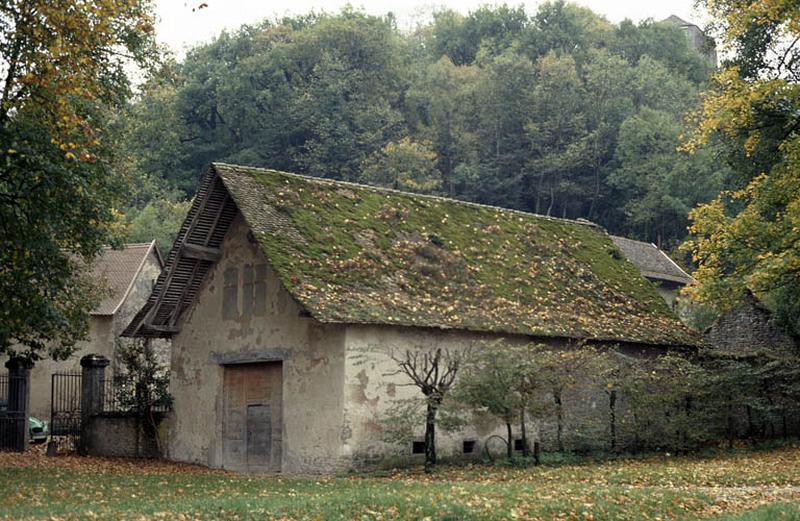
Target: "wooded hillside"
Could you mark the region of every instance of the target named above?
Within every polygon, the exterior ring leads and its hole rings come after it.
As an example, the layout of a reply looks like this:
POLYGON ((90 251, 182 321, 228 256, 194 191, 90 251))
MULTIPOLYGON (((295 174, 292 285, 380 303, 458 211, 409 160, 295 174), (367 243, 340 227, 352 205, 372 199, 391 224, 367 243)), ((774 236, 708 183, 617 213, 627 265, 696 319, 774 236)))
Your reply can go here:
POLYGON ((682 29, 668 23, 650 22, 612 24, 585 8, 558 1, 544 4, 534 13, 511 7, 484 7, 465 16, 452 11, 436 11, 431 22, 411 32, 399 30, 391 16, 374 17, 355 10, 264 21, 190 50, 184 60, 167 64, 146 86, 121 122, 125 136, 124 164, 136 192, 126 212, 133 240, 158 236, 163 248, 176 227, 204 167, 214 160, 430 193, 561 217, 589 219, 618 234, 655 242, 670 250, 685 238, 689 210, 717 195, 727 174, 711 145, 691 155, 676 151, 682 134, 690 128, 685 115, 700 106, 699 92, 706 87, 713 69, 706 59, 688 48, 682 29))

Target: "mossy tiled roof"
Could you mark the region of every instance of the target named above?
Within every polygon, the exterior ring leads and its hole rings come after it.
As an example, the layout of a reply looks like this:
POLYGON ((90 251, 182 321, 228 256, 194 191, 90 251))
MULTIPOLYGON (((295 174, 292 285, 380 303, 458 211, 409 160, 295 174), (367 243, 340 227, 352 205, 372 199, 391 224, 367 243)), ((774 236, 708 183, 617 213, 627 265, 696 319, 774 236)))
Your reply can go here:
POLYGON ((625 258, 602 229, 593 225, 446 199, 219 163, 213 165, 287 290, 314 317, 323 322, 386 324, 471 330, 548 337, 563 337, 665 345, 696 345, 697 335, 677 320, 653 288, 625 258))

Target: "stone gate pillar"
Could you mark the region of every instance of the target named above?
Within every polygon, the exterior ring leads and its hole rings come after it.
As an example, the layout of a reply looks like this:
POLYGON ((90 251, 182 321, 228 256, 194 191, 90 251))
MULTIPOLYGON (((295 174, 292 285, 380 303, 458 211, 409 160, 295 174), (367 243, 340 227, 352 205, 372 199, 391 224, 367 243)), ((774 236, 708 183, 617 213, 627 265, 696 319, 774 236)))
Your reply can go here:
POLYGON ((80 451, 85 455, 88 451, 87 442, 91 437, 87 431, 92 416, 102 412, 104 404, 104 392, 105 368, 111 363, 105 356, 94 354, 89 354, 81 358, 80 363, 82 368, 81 391, 81 426, 80 451))
POLYGON ((24 359, 12 358, 4 364, 8 370, 8 391, 7 412, 8 418, 13 420, 7 425, 11 432, 11 440, 13 440, 13 447, 8 447, 19 452, 24 452, 29 442, 29 431, 28 420, 30 412, 30 376, 33 362, 24 359))

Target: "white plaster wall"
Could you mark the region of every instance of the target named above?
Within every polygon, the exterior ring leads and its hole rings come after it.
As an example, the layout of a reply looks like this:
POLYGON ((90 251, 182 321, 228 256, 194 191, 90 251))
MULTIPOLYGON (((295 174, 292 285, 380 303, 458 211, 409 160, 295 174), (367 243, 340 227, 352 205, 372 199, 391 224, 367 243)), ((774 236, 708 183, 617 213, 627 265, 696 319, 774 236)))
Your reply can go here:
MULTIPOLYGON (((422 460, 422 456, 411 454, 411 446, 385 443, 381 424, 386 421, 386 412, 394 401, 421 396, 419 389, 411 384, 407 376, 395 373, 398 365, 389 355, 392 350, 401 357, 406 349, 442 350, 478 349, 497 339, 497 335, 472 333, 463 331, 383 326, 349 325, 346 333, 347 353, 345 364, 345 400, 344 409, 345 433, 343 454, 350 459, 353 467, 377 466, 408 461, 422 460)), ((463 440, 477 441, 476 453, 471 456, 480 456, 483 441, 493 434, 506 435, 504 426, 492 416, 474 416, 471 425, 457 432, 449 432, 437 428, 437 452, 440 457, 459 458, 463 456, 463 440)), ((528 434, 530 441, 536 437, 536 425, 528 424, 528 434)), ((422 440, 425 425, 420 425, 416 438, 422 440)), ((508 342, 526 342, 522 337, 506 338, 508 342)), ((492 453, 505 449, 492 443, 492 453)), ((518 425, 514 425, 514 435, 518 436, 518 425)))
MULTIPOLYGON (((265 316, 223 320, 223 272, 230 267, 238 267, 240 272, 246 264, 261 264, 267 262, 258 246, 247 240, 247 227, 239 216, 233 224, 223 245, 223 256, 210 271, 199 291, 194 304, 184 315, 179 324, 181 331, 173 337, 171 387, 174 403, 169 436, 169 457, 176 460, 205 464, 214 467, 222 466, 223 367, 215 360, 221 355, 236 353, 253 353, 268 350, 286 350, 283 365, 283 472, 310 472, 333 471, 341 467, 345 326, 324 325, 311 318, 301 316, 300 309, 283 287, 272 269, 267 269, 267 303, 265 316)), ((239 306, 241 311, 241 285, 239 291, 239 306)))
MULTIPOLYGON (((112 360, 114 351, 113 321, 111 316, 90 316, 89 321, 89 340, 77 344, 75 352, 65 361, 57 361, 48 358, 36 362, 31 372, 31 380, 30 415, 45 421, 50 421, 51 401, 52 373, 60 372, 81 373, 80 358, 88 353, 102 354, 112 360)), ((74 398, 75 407, 79 407, 79 387, 78 393, 74 398)))

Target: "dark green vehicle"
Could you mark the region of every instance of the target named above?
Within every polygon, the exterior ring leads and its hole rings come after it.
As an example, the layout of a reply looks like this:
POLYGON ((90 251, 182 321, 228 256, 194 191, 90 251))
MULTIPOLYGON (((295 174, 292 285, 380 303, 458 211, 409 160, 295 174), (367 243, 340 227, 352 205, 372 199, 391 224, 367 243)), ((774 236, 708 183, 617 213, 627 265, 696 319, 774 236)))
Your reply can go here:
MULTIPOLYGON (((42 443, 46 441, 49 434, 49 427, 47 422, 29 415, 29 438, 31 443, 42 443)), ((0 417, 5 416, 7 412, 7 402, 4 400, 0 400, 0 417)))

